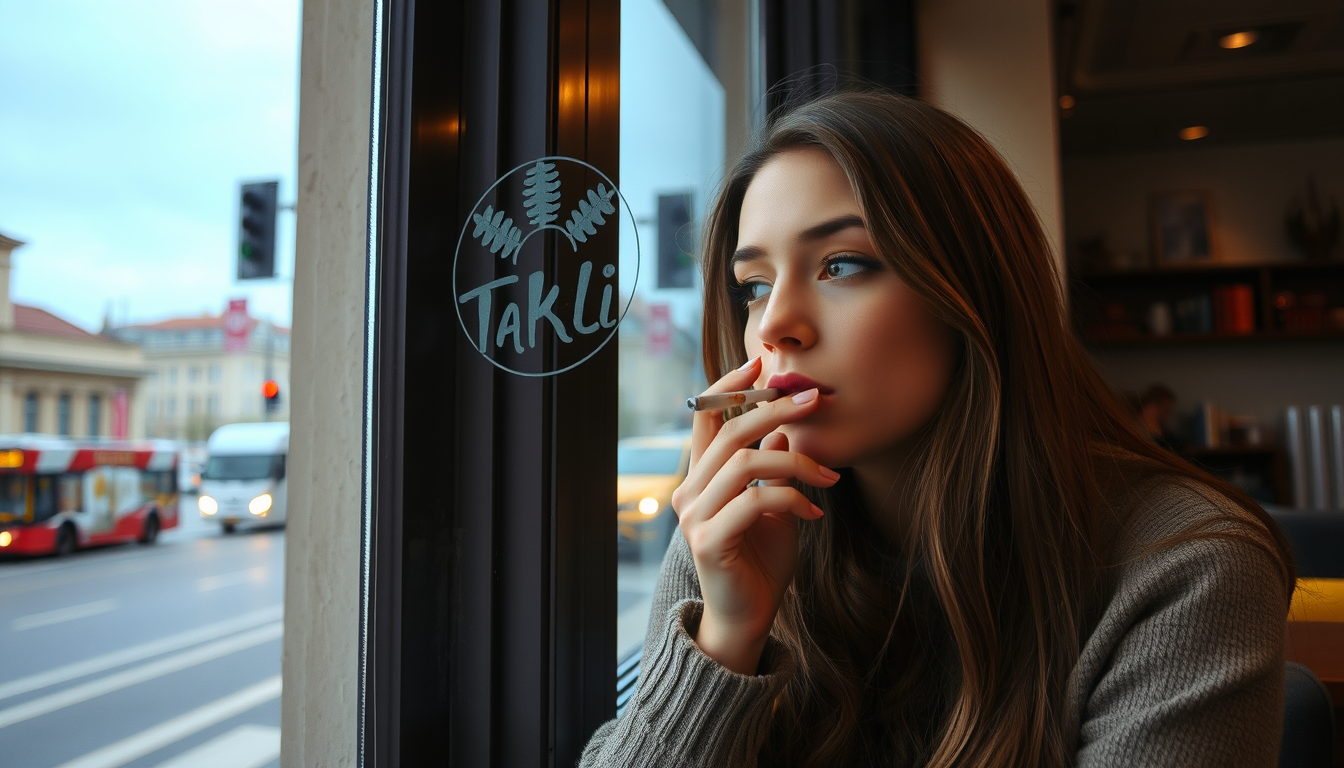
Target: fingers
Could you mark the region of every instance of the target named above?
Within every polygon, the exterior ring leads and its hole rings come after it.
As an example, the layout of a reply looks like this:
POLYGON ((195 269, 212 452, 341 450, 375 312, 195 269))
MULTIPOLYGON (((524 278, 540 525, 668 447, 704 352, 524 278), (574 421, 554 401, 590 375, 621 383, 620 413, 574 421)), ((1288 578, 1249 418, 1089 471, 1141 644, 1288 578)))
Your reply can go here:
MULTIPOLYGON (((765 403, 721 425, 711 441, 705 448, 700 457, 706 471, 715 472, 739 449, 754 445, 782 425, 801 420, 814 412, 821 402, 814 389, 791 397, 783 397, 769 403, 765 403)), ((706 484, 709 478, 703 473, 697 473, 706 484)))
MULTIPOLYGON (((717 434, 723 423, 722 412, 717 410, 698 411, 693 415, 691 456, 690 461, 692 468, 697 463, 701 455, 717 434)), ((759 375, 761 358, 757 356, 748 361, 744 366, 725 375, 701 394, 714 394, 749 389, 759 375)))
POLYGON ((717 472, 681 517, 683 525, 691 525, 716 516, 736 498, 755 490, 749 485, 756 480, 775 481, 764 487, 788 487, 787 481, 795 479, 812 486, 831 487, 840 477, 839 473, 824 467, 805 455, 784 451, 770 451, 741 449, 717 472))
POLYGON ((693 528, 689 535, 695 539, 695 545, 691 547, 693 553, 731 553, 737 551, 734 542, 756 523, 770 521, 778 524, 795 525, 794 519, 816 520, 825 514, 795 488, 756 486, 748 488, 722 508, 713 518, 693 528))
MULTIPOLYGON (((789 442, 787 436, 777 431, 771 433, 762 439, 760 446, 760 450, 779 451, 789 451, 789 442)), ((770 486, 781 486, 788 485, 788 479, 771 479, 763 481, 759 484, 770 486)))

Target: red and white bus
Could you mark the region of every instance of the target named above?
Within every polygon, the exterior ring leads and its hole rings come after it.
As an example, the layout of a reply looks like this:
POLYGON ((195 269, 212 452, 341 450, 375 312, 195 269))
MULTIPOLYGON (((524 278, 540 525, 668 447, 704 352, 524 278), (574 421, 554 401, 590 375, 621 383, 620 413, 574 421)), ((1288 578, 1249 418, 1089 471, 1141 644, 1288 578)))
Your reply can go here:
POLYGON ((177 447, 169 441, 108 441, 86 442, 36 435, 0 436, 0 554, 67 554, 76 548, 134 541, 153 543, 161 530, 178 526, 177 447))

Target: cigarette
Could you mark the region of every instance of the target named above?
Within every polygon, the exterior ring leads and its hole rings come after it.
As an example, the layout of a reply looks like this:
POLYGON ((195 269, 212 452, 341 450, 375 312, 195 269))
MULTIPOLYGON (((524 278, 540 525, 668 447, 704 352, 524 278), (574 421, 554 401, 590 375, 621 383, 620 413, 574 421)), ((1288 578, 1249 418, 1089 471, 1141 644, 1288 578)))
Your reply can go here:
POLYGON ((781 396, 782 392, 779 388, 753 389, 724 393, 691 397, 687 399, 686 404, 688 408, 694 411, 715 410, 721 410, 736 406, 774 400, 781 396))

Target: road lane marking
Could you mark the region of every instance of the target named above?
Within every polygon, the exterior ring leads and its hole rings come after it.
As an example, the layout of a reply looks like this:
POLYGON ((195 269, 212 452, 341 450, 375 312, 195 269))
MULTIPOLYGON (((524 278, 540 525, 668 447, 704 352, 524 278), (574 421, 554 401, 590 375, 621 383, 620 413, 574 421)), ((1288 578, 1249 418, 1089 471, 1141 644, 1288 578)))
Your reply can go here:
POLYGON ((160 764, 155 768, 259 768, 279 757, 281 730, 276 727, 249 724, 244 725, 160 764))
POLYGON ((168 720, 127 738, 106 746, 63 764, 57 768, 117 768, 211 726, 243 713, 281 695, 281 677, 278 675, 172 719, 168 720))
POLYGON ((165 565, 176 565, 194 562, 194 559, 184 559, 179 562, 160 564, 149 562, 130 561, 91 573, 83 570, 71 573, 54 574, 34 582, 0 585, 0 596, 13 595, 36 590, 68 585, 91 580, 99 580, 141 572, 165 565))
POLYGON ((261 582, 265 580, 267 568, 263 565, 249 569, 205 577, 197 580, 196 587, 198 592, 210 591, 249 582, 261 582))
POLYGON ((11 631, 18 632, 112 612, 119 607, 119 602, 114 599, 105 599, 34 614, 17 618, 11 621, 11 631))
POLYGON ((19 704, 0 711, 0 728, 47 714, 96 697, 200 664, 280 638, 283 633, 283 622, 276 623, 200 646, 182 653, 139 666, 19 704))
POLYGON ((0 700, 47 687, 215 639, 283 618, 283 607, 277 605, 173 635, 56 668, 27 677, 0 684, 0 700))

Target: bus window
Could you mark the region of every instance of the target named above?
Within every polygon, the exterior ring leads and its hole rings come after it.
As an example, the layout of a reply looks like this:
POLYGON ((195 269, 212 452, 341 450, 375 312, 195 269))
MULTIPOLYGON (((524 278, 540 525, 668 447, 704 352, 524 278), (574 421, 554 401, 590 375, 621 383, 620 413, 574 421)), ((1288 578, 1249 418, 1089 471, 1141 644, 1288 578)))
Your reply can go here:
POLYGON ((58 507, 60 512, 78 512, 83 510, 83 486, 81 476, 77 474, 65 474, 60 477, 58 488, 58 507))
POLYGON ((140 479, 141 483, 140 496, 145 499, 150 499, 163 494, 171 494, 176 492, 175 483, 176 477, 174 471, 142 471, 140 479))
POLYGON ((34 508, 34 517, 32 522, 40 522, 49 519, 55 515, 57 510, 56 476, 48 475, 35 477, 34 508))
POLYGON ((26 512, 26 477, 21 475, 10 475, 0 479, 0 522, 11 522, 23 519, 26 512))
POLYGON ((285 478, 285 456, 282 454, 275 456, 272 466, 272 478, 277 481, 285 478))

